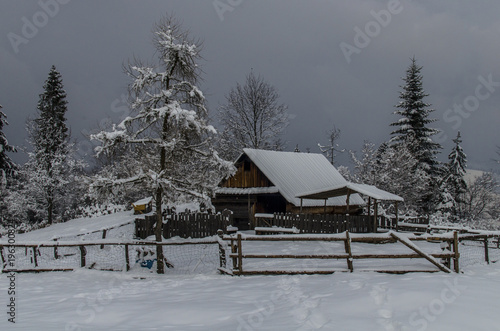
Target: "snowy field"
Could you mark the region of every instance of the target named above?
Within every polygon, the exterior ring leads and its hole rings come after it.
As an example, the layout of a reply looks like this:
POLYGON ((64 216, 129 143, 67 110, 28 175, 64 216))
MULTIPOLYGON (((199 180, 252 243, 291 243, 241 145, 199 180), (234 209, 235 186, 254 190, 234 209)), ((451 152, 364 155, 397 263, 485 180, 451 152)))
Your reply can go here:
MULTIPOLYGON (((133 222, 136 215, 133 215, 133 211, 125 211, 103 216, 92 218, 84 218, 74 219, 67 222, 54 224, 50 226, 37 230, 21 234, 16 234, 16 241, 48 241, 57 238, 61 240, 74 240, 77 236, 102 230, 119 227, 121 225, 133 222)), ((111 235, 109 236, 117 237, 117 235, 111 235)), ((95 238, 100 238, 99 236, 95 238)), ((91 237, 86 237, 90 239, 91 237)))
MULTIPOLYGON (((460 245, 462 273, 410 273, 402 275, 381 274, 368 270, 379 269, 437 269, 422 259, 376 260, 354 260, 354 273, 347 273, 346 260, 288 260, 262 259, 244 260, 245 270, 271 270, 276 269, 299 270, 327 268, 339 271, 332 275, 266 276, 233 277, 216 272, 219 261, 217 243, 165 247, 166 256, 175 267, 167 269, 165 275, 154 274, 155 266, 151 269, 141 267, 133 258, 130 272, 112 272, 79 268, 79 252, 52 261, 53 249, 40 256, 39 263, 57 263, 61 267, 69 266, 77 269, 71 272, 21 273, 13 275, 6 273, 0 275, 0 299, 3 310, 0 320, 0 330, 446 330, 500 330, 500 315, 497 310, 500 297, 500 262, 485 265, 482 245, 460 245), (15 317, 9 316, 11 298, 15 301, 15 317)), ((94 219, 76 220, 17 236, 15 241, 48 240, 61 233, 65 234, 64 241, 94 241, 100 239, 100 232, 83 236, 76 235, 123 224, 132 219, 131 213, 119 213, 99 218, 104 222, 98 224, 94 219)), ((243 252, 247 254, 324 254, 345 252, 343 242, 249 242, 243 242, 243 252)), ((407 253, 412 252, 400 243, 380 245, 352 243, 353 254, 380 253, 407 253)), ((112 267, 124 267, 123 250, 113 247, 101 249, 97 245, 88 251, 87 259, 98 256, 112 267)), ((127 225, 109 231, 109 240, 132 240, 133 226, 127 225)), ((415 242, 426 253, 438 253, 441 249, 439 244, 415 242)), ((16 253, 17 266, 31 268, 26 252, 20 251, 16 253)), ((500 260, 500 249, 490 249, 490 260, 500 260)), ((177 237, 166 241, 184 241, 177 237)), ((135 248, 128 251, 132 257, 135 248)))
POLYGON ((500 291, 500 262, 488 265, 478 265, 469 268, 462 274, 420 274, 392 275, 370 272, 338 273, 331 275, 305 276, 257 276, 235 277, 213 274, 193 275, 161 275, 129 272, 107 272, 83 269, 66 273, 16 274, 16 324, 8 323, 7 307, 8 275, 1 275, 0 289, 4 313, 0 321, 0 330, 454 330, 500 330, 500 317, 498 310, 500 291))

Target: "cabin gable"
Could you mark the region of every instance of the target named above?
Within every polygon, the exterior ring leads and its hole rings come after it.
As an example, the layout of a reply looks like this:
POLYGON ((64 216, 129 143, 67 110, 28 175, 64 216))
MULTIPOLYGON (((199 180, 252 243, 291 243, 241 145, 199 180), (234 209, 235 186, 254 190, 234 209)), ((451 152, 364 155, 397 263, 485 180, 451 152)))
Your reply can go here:
POLYGON ((220 187, 240 188, 267 187, 274 186, 273 184, 255 164, 245 155, 235 164, 237 171, 235 175, 221 183, 220 187))

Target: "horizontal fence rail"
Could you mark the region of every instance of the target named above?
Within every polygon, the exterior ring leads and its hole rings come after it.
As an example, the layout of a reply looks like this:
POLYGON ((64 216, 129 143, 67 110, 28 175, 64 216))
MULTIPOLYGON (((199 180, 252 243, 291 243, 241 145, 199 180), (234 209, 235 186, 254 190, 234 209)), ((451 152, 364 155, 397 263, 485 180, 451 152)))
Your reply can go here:
MULTIPOLYGON (((441 271, 449 273, 451 268, 456 272, 460 272, 460 267, 468 267, 475 264, 500 261, 500 243, 498 234, 460 234, 456 232, 437 235, 411 235, 392 232, 380 234, 352 234, 348 232, 327 235, 315 234, 268 235, 264 236, 227 235, 220 229, 217 236, 204 239, 187 239, 162 242, 146 241, 123 241, 110 239, 86 241, 70 241, 18 242, 9 244, 0 240, 0 255, 3 272, 14 272, 68 271, 83 267, 101 270, 124 271, 140 268, 153 268, 157 246, 162 246, 165 258, 166 273, 212 273, 218 270, 224 273, 235 275, 268 274, 325 274, 341 271, 367 270, 380 272, 401 273, 416 271, 429 272, 441 271), (276 266, 281 261, 320 261, 329 265, 330 261, 337 263, 335 269, 282 270, 267 268, 253 268, 262 261, 267 261, 268 266, 276 266), (399 261, 403 259, 417 259, 424 262, 425 270, 409 270, 408 266, 391 270, 384 266, 384 259, 388 260, 391 267, 400 265, 390 261, 399 261), (395 244, 406 249, 385 249, 383 244, 395 244), (432 245, 433 250, 429 252, 424 251, 419 245, 432 245), (253 242, 257 250, 247 245, 253 242), (320 250, 308 251, 312 246, 320 250), (368 261, 369 269, 365 268, 367 264, 360 261, 368 261), (369 247, 363 244, 377 244, 369 247)), ((292 262, 292 266, 296 269, 297 265, 292 262)))
POLYGON ((219 268, 220 272, 236 275, 248 275, 259 274, 263 275, 282 274, 329 274, 338 271, 354 271, 354 261, 366 259, 424 259, 437 268, 436 270, 385 270, 379 269, 373 271, 393 273, 420 272, 434 272, 438 271, 451 272, 450 268, 452 260, 455 273, 459 271, 458 233, 455 233, 451 236, 428 236, 424 237, 414 236, 408 237, 392 232, 385 235, 365 236, 353 236, 347 231, 341 235, 323 236, 292 235, 280 236, 244 236, 240 234, 220 237, 227 242, 226 247, 230 252, 219 268), (243 242, 274 242, 341 242, 342 251, 332 252, 328 254, 282 254, 271 252, 265 254, 243 253, 243 242), (276 261, 284 259, 310 259, 333 260, 346 259, 346 270, 325 270, 321 269, 309 270, 248 270, 243 268, 245 259, 275 259, 276 261), (412 253, 362 253, 353 253, 352 243, 386 244, 400 242, 412 251, 412 253), (442 242, 449 248, 441 253, 426 253, 411 241, 442 242), (232 266, 228 269, 227 260, 232 261, 232 266))
POLYGON ((143 267, 149 265, 149 269, 156 260, 156 246, 163 246, 166 266, 171 273, 183 273, 214 272, 219 264, 218 240, 211 239, 173 242, 132 241, 128 242, 107 240, 98 240, 91 242, 52 242, 0 244, 0 254, 3 272, 12 272, 69 271, 84 267, 93 269, 113 271, 128 271, 139 264, 143 267))

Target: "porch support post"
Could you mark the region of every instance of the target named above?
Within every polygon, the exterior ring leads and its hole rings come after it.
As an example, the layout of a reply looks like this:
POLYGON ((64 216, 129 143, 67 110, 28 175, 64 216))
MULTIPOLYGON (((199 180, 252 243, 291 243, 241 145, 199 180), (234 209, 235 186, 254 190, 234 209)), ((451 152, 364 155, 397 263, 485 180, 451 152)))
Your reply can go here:
POLYGON ((396 231, 398 231, 398 224, 399 220, 398 211, 398 201, 395 201, 395 205, 396 221, 396 231))
POLYGON ((324 204, 324 214, 328 213, 327 212, 327 199, 325 199, 324 204))
POLYGON ((375 234, 377 232, 378 214, 378 203, 377 199, 374 199, 374 230, 375 234))
POLYGON ((368 197, 368 222, 372 221, 371 216, 371 197, 368 197))
POLYGON ((349 189, 347 192, 346 202, 346 206, 347 210, 346 211, 346 215, 349 216, 350 202, 350 195, 351 193, 349 189))
POLYGON ((253 228, 251 226, 252 222, 251 207, 250 198, 250 194, 247 195, 248 199, 248 222, 249 228, 253 228))
POLYGON ((304 198, 300 198, 300 213, 302 213, 303 199, 304 198))

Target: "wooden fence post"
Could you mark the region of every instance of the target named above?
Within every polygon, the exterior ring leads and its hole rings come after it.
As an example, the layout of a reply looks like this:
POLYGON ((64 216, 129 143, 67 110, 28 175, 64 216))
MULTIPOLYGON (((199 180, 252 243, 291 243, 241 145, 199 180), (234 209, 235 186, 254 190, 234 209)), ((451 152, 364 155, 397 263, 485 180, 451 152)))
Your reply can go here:
POLYGON ((457 231, 454 231, 453 244, 453 251, 455 255, 453 259, 454 261, 454 271, 457 273, 459 273, 459 261, 460 253, 459 255, 458 245, 459 241, 458 239, 458 235, 457 231))
POLYGON ((237 236, 238 242, 237 240, 238 246, 238 266, 239 274, 241 275, 243 271, 242 262, 242 238, 241 233, 238 233, 238 238, 237 236))
MULTIPOLYGON (((107 230, 105 229, 103 230, 102 239, 105 239, 106 238, 106 234, 107 230)), ((104 247, 104 245, 100 245, 102 246, 99 248, 103 249, 104 247)))
POLYGON ((80 245, 79 248, 80 248, 81 258, 81 267, 85 267, 86 263, 86 250, 84 245, 80 245))
MULTIPOLYGON (((59 258, 58 254, 58 250, 57 246, 54 246, 54 258, 57 259, 59 258)), ((57 242, 57 239, 52 239, 56 242, 57 242)))
MULTIPOLYGON (((232 237, 230 242, 231 246, 231 253, 234 254, 237 252, 237 247, 234 241, 233 237, 232 237)), ((236 270, 237 264, 237 258, 233 255, 232 259, 233 265, 233 270, 236 270)))
POLYGON ((490 261, 489 260, 489 252, 488 247, 489 241, 487 236, 485 236, 484 241, 485 257, 485 261, 486 261, 488 265, 490 261))
POLYGON ((2 261, 3 269, 5 269, 7 265, 7 260, 5 259, 4 252, 4 246, 0 246, 0 254, 2 261))
POLYGON ((221 268, 225 268, 227 267, 226 262, 226 253, 224 248, 221 243, 223 242, 223 230, 219 229, 217 232, 218 237, 220 238, 218 246, 219 246, 219 258, 220 266, 221 268))
POLYGON ((32 247, 33 256, 35 267, 38 267, 37 254, 37 249, 36 247, 32 247))
POLYGON ((125 253, 126 267, 126 271, 129 271, 130 269, 129 250, 128 252, 128 249, 129 245, 125 244, 124 247, 125 245, 125 253))
POLYGON ((347 261, 348 269, 351 271, 349 272, 353 272, 353 263, 351 245, 351 241, 349 233, 349 231, 346 231, 345 248, 346 252, 348 255, 347 261))

